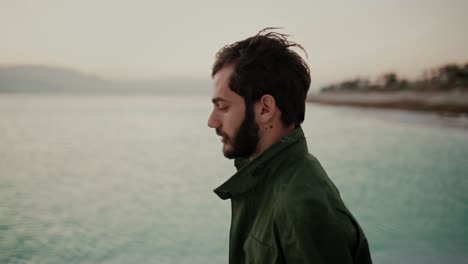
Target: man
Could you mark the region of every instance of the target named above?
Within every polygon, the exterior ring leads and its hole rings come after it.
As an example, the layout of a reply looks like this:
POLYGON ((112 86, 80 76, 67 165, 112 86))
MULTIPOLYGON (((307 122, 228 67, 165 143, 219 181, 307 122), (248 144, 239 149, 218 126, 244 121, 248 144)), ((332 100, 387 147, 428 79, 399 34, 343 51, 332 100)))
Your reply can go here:
POLYGON ((310 83, 309 68, 302 58, 289 48, 301 46, 287 40, 287 36, 266 30, 261 31, 255 36, 225 47, 218 52, 212 71, 214 86, 212 102, 214 107, 208 121, 208 126, 215 129, 223 144, 223 156, 234 160, 238 172, 214 191, 222 199, 231 199, 232 207, 229 253, 229 263, 364 263, 372 263, 366 238, 358 223, 345 206, 337 190, 316 158, 309 153, 301 126, 305 113, 305 102, 310 83))

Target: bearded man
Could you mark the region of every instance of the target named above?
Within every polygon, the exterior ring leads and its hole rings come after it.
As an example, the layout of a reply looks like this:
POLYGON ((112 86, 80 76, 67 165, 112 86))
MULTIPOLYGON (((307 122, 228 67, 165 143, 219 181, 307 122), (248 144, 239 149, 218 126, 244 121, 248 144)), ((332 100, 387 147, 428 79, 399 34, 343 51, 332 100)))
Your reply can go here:
POLYGON ((310 73, 307 64, 292 48, 301 46, 288 40, 287 36, 264 29, 254 36, 224 47, 217 54, 212 73, 214 84, 212 102, 214 107, 208 119, 208 126, 214 129, 221 138, 224 156, 234 160, 238 172, 213 191, 222 199, 231 199, 232 215, 229 246, 229 263, 237 264, 248 263, 372 263, 367 240, 359 224, 343 203, 338 191, 316 158, 309 153, 301 125, 305 115, 305 102, 310 83, 310 73))

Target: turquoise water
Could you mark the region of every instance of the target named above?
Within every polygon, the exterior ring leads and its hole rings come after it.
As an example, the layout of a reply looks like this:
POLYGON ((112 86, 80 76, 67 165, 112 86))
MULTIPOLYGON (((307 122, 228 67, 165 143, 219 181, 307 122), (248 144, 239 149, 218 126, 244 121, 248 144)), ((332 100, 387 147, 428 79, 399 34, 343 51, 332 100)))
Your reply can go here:
MULTIPOLYGON (((222 157, 219 138, 205 125, 211 106, 209 95, 185 97, 178 96, 0 95, 0 263, 226 263, 230 214, 230 203, 217 198, 211 191, 235 172, 232 162, 222 157)), ((369 240, 374 263, 468 263, 468 131, 466 118, 452 118, 398 111, 365 110, 308 105, 304 128, 311 152, 317 156, 338 187, 344 200, 361 224, 369 240)))

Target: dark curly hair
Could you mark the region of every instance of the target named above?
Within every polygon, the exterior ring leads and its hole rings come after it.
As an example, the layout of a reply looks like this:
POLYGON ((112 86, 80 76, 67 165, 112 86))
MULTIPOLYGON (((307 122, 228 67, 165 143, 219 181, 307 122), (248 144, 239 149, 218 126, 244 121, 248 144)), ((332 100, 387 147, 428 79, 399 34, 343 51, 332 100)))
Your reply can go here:
POLYGON ((303 50, 307 57, 307 54, 302 46, 287 39, 288 35, 269 31, 277 28, 265 28, 254 36, 224 47, 216 54, 216 59, 212 69, 212 77, 223 67, 230 64, 234 64, 234 70, 229 83, 232 90, 244 98, 247 108, 251 109, 254 102, 257 102, 263 95, 268 94, 273 96, 282 114, 281 117, 282 123, 286 126, 293 124, 297 127, 303 122, 305 113, 305 102, 307 94, 311 81, 309 68, 304 60, 294 51, 289 48, 296 47, 303 50))

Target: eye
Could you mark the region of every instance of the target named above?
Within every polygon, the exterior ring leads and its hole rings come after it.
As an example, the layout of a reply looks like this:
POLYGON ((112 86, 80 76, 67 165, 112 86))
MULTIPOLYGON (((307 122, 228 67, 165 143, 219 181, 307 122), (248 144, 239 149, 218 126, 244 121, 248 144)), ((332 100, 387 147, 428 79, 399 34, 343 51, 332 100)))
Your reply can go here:
POLYGON ((220 104, 217 106, 219 110, 224 111, 228 110, 229 107, 225 105, 221 104, 220 104))

